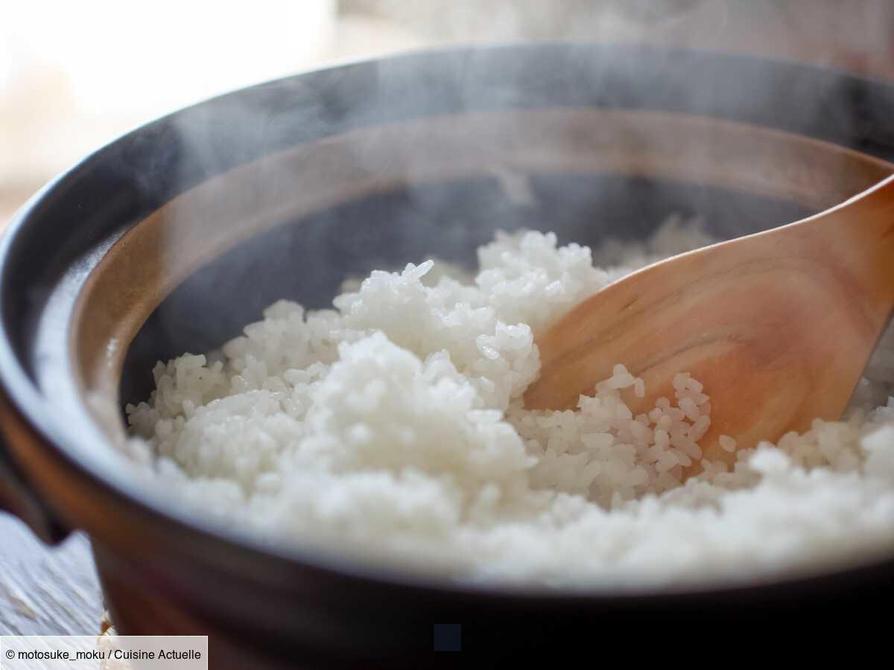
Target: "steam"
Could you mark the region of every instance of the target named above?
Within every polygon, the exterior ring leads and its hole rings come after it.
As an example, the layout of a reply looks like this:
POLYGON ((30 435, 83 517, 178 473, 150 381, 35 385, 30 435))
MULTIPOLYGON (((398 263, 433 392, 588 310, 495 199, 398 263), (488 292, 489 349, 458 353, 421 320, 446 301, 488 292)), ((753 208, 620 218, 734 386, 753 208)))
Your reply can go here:
MULTIPOLYGON (((565 40, 581 44, 516 50, 474 46, 452 54, 407 56, 272 83, 181 113, 162 123, 154 136, 156 160, 133 172, 148 200, 162 202, 205 182, 207 203, 237 202, 248 211, 276 211, 285 196, 304 191, 311 197, 346 178, 371 185, 366 191, 299 219, 284 213, 282 223, 233 251, 226 261, 195 273, 152 318, 137 341, 128 369, 144 378, 125 400, 137 400, 148 386, 148 374, 154 359, 216 347, 258 316, 261 306, 278 298, 295 299, 322 308, 345 277, 436 255, 469 265, 471 251, 499 228, 532 227, 558 231, 562 240, 592 243, 601 236, 643 237, 668 214, 701 215, 723 235, 749 232, 748 226, 781 224, 797 213, 793 208, 734 196, 715 203, 697 184, 688 191, 672 184, 581 175, 532 174, 509 163, 501 152, 483 153, 467 175, 449 174, 441 183, 430 177, 432 158, 458 151, 452 143, 429 144, 415 155, 397 150, 425 138, 411 132, 388 135, 393 151, 374 127, 409 127, 420 117, 497 113, 518 109, 609 107, 622 109, 641 107, 721 117, 812 134, 843 143, 858 143, 866 130, 865 93, 836 75, 801 73, 728 58, 663 51, 661 47, 698 47, 791 56, 792 43, 775 37, 769 26, 803 36, 799 23, 811 7, 846 3, 787 3, 687 0, 489 2, 409 3, 392 0, 342 0, 341 11, 373 13, 394 20, 432 44, 565 40), (307 142, 327 142, 348 133, 361 133, 337 150, 315 152, 287 169, 264 158, 307 142), (208 178, 259 160, 243 182, 213 185, 208 178), (311 164, 318 181, 301 171, 311 164), (792 4, 806 7, 803 15, 791 11, 792 4), (619 44, 597 49, 586 42, 619 44), (643 52, 631 45, 650 44, 643 52)), ((810 54, 815 62, 838 64, 850 58, 872 66, 891 45, 878 46, 890 33, 874 27, 860 50, 830 42, 827 52, 810 54)), ((177 211, 157 261, 161 272, 194 240, 190 231, 197 210, 177 211)), ((869 3, 857 22, 864 26, 890 26, 894 12, 886 3, 869 3)), ((501 133, 520 152, 536 152, 543 137, 523 135, 508 121, 501 133)), ((219 226, 240 226, 221 209, 219 226)))
POLYGON ((493 43, 524 40, 573 41, 650 44, 758 54, 769 57, 803 60, 823 65, 857 68, 877 76, 891 73, 894 60, 894 42, 890 38, 894 25, 894 7, 885 0, 858 0, 844 4, 838 0, 660 0, 532 0, 491 0, 484 4, 475 0, 454 0, 450 2, 407 3, 400 0, 341 0, 340 9, 346 13, 379 15, 417 33, 428 43, 479 42, 493 43))

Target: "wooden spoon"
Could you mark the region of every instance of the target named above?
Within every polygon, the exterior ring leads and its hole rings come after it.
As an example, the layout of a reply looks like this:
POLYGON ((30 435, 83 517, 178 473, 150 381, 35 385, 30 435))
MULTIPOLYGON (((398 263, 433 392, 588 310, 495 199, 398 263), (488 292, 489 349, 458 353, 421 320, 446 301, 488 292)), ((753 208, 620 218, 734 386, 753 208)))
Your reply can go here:
POLYGON ((647 410, 660 395, 673 399, 672 379, 677 372, 689 372, 703 384, 711 399, 711 427, 700 443, 707 459, 733 461, 735 456, 718 447, 721 434, 735 437, 738 447, 751 447, 761 440, 777 441, 785 432, 809 430, 813 418, 837 419, 845 409, 894 306, 894 180, 893 176, 840 205, 789 225, 693 251, 654 264, 613 283, 580 304, 537 339, 542 365, 540 377, 525 393, 525 405, 532 409, 564 409, 574 407, 580 394, 592 395, 596 381, 611 377, 614 364, 621 363, 646 382, 646 398, 624 397, 636 412, 647 410))

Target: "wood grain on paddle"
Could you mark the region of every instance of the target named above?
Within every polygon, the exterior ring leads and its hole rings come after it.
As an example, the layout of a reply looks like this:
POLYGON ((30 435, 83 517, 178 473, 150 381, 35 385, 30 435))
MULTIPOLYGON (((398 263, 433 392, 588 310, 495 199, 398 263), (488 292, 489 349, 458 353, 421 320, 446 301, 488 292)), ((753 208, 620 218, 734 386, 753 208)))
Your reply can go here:
POLYGON ((676 372, 689 372, 703 383, 711 399, 713 424, 701 442, 707 459, 733 459, 716 442, 723 433, 737 438, 739 447, 753 446, 761 439, 776 440, 787 431, 808 429, 814 418, 836 419, 841 415, 890 315, 894 298, 894 176, 841 205, 790 225, 694 251, 649 266, 618 281, 587 299, 537 339, 542 359, 541 375, 524 396, 528 408, 573 408, 580 394, 592 394, 596 382, 611 376, 613 364, 622 363, 646 382, 647 393, 644 399, 626 398, 639 412, 661 396, 672 397, 671 381, 676 372))

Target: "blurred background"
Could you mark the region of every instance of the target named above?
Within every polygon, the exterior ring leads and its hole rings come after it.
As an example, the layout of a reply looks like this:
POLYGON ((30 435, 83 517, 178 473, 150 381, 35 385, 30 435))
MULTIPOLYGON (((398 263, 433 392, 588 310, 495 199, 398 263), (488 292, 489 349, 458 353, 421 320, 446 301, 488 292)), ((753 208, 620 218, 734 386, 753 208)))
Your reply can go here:
POLYGON ((164 113, 230 89, 343 60, 458 42, 495 42, 568 39, 581 41, 662 43, 764 55, 859 71, 879 77, 894 77, 894 0, 885 0, 459 0, 254 0, 248 4, 205 0, 157 0, 149 4, 102 0, 0 0, 0 225, 38 187, 81 156, 123 132, 164 113))

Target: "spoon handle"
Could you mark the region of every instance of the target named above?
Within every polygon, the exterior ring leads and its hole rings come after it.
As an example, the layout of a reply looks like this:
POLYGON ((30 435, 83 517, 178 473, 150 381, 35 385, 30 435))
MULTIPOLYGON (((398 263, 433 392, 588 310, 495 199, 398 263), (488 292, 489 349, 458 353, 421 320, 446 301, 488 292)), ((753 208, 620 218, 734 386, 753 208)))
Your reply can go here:
POLYGON ((624 399, 635 414, 648 411, 659 397, 673 397, 672 379, 677 372, 688 372, 703 383, 713 408, 710 427, 699 443, 707 459, 731 462, 736 458, 719 447, 720 435, 734 436, 741 448, 754 447, 761 439, 776 440, 789 431, 806 431, 815 418, 836 419, 841 415, 890 316, 894 299, 894 180, 894 175, 844 203, 792 224, 685 253, 639 270, 593 294, 537 338, 541 359, 541 375, 524 394, 528 409, 573 409, 580 394, 590 395, 596 382, 611 376, 614 363, 622 363, 645 382, 645 397, 624 399))
MULTIPOLYGON (((817 248, 822 245, 826 262, 832 267, 839 267, 849 275, 855 283, 853 287, 855 298, 863 294, 869 299, 880 302, 876 307, 887 315, 894 300, 894 174, 876 185, 841 204, 792 225, 792 235, 785 243, 790 246, 805 245, 805 250, 817 248)), ((780 240, 786 235, 788 226, 778 230, 780 240)))

